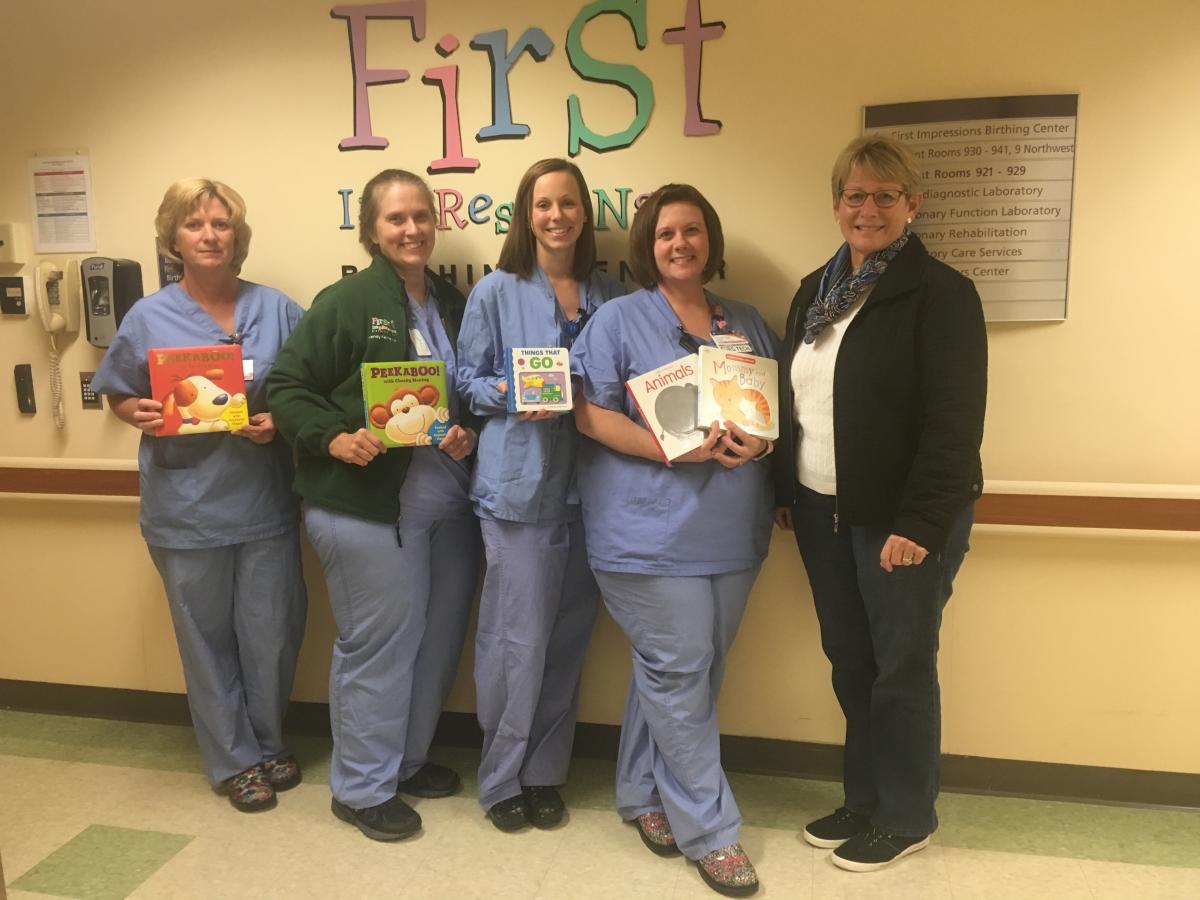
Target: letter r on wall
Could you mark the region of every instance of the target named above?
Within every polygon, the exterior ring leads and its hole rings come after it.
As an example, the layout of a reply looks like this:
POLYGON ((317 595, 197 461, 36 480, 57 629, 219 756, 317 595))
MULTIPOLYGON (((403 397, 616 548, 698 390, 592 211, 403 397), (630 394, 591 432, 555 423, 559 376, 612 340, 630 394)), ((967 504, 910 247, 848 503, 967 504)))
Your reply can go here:
POLYGON ((388 139, 373 135, 367 88, 372 85, 403 82, 409 78, 409 72, 404 69, 372 69, 367 66, 366 28, 368 19, 406 19, 410 21, 414 40, 422 40, 425 34, 426 18, 425 0, 395 0, 395 2, 360 5, 337 5, 330 10, 331 17, 347 19, 354 84, 354 136, 339 140, 339 149, 344 150, 368 148, 383 149, 389 145, 388 139))

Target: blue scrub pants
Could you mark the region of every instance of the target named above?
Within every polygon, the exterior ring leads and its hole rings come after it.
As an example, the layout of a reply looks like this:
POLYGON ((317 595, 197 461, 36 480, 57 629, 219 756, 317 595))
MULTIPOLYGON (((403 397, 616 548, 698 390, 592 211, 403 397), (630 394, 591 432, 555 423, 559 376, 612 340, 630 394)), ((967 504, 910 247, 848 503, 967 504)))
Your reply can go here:
POLYGON ((406 514, 399 525, 379 523, 306 503, 303 514, 309 537, 321 560, 338 635, 334 644, 330 678, 330 717, 334 742, 330 778, 332 795, 355 810, 379 805, 395 795, 399 781, 412 776, 424 763, 460 658, 478 573, 479 535, 477 522, 472 514, 442 519, 406 514))
POLYGON ((475 674, 478 718, 485 737, 479 774, 479 802, 485 810, 501 801, 521 794, 523 786, 548 786, 565 784, 573 744, 581 669, 597 611, 599 591, 587 562, 582 521, 549 525, 525 524, 481 518, 487 565, 481 596, 476 642, 475 674))
POLYGON ((665 811, 683 855, 693 860, 737 841, 742 819, 720 762, 720 740, 716 704, 728 655, 759 567, 745 570, 709 576, 660 576, 596 571, 607 609, 631 642, 633 673, 623 721, 617 765, 617 805, 622 818, 628 821, 646 812, 665 811))
POLYGON ((938 828, 934 804, 939 790, 941 714, 937 662, 942 611, 952 593, 952 583, 967 551, 974 504, 963 509, 953 523, 941 553, 930 554, 922 564, 885 571, 879 565, 880 553, 889 533, 886 529, 855 527, 832 531, 834 498, 799 486, 793 513, 796 540, 811 583, 824 652, 832 664, 832 684, 846 719, 844 758, 845 807, 868 818, 881 830, 904 836, 926 836, 938 828))
POLYGON ((301 569, 298 528, 276 537, 210 549, 177 549, 148 545, 150 555, 163 580, 183 667, 189 707, 207 777, 214 786, 261 762, 286 753, 281 726, 292 688, 298 652, 303 638, 307 608, 307 596, 301 569))

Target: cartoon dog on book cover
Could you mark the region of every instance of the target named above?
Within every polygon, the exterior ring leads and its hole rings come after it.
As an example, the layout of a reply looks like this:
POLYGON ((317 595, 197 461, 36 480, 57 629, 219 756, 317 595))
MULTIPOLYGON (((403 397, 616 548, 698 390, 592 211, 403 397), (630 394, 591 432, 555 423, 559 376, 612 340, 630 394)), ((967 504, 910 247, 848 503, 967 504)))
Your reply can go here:
POLYGON ((436 387, 427 384, 416 390, 405 387, 396 389, 390 396, 387 404, 378 404, 369 411, 372 424, 383 429, 389 439, 402 446, 421 446, 433 444, 433 438, 430 432, 435 422, 447 422, 449 417, 449 408, 436 408, 441 395, 436 387))
POLYGON ((177 414, 181 420, 178 433, 185 434, 225 431, 230 430, 227 411, 235 406, 246 406, 246 396, 241 393, 229 394, 213 381, 223 377, 223 370, 213 369, 202 375, 192 375, 182 379, 162 401, 164 420, 177 414))

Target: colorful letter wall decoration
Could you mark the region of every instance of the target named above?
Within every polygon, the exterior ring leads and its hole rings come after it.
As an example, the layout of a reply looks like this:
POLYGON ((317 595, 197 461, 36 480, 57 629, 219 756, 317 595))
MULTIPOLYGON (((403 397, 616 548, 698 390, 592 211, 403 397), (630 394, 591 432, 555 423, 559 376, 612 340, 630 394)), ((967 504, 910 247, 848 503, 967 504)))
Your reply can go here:
MULTIPOLYGON (((650 0, 594 0, 581 8, 566 31, 565 46, 569 65, 583 80, 622 87, 634 98, 634 116, 625 128, 605 135, 595 131, 585 121, 580 97, 572 92, 567 97, 568 137, 567 153, 574 158, 585 147, 600 153, 630 147, 648 127, 655 102, 654 84, 638 66, 598 60, 584 49, 582 39, 587 25, 602 15, 619 14, 629 23, 636 48, 644 52, 647 47, 647 8, 650 0)), ((373 19, 408 20, 415 43, 425 39, 427 17, 426 0, 397 0, 388 3, 334 5, 330 16, 347 20, 353 81, 353 135, 339 140, 339 150, 383 149, 389 146, 389 138, 374 133, 367 90, 373 86, 402 83, 410 78, 407 68, 370 68, 366 63, 368 23, 373 19)), ((544 62, 554 50, 554 43, 541 27, 525 28, 510 49, 507 28, 478 32, 469 42, 470 49, 487 54, 491 71, 491 122, 475 132, 477 142, 526 138, 532 133, 531 125, 515 122, 508 75, 526 53, 537 63, 544 62)), ((719 133, 722 122, 702 116, 700 99, 703 44, 725 34, 724 22, 703 22, 700 0, 684 0, 684 25, 663 30, 662 43, 680 46, 683 52, 685 91, 684 136, 697 137, 719 133)), ((456 63, 426 68, 421 81, 440 90, 442 112, 442 156, 428 165, 428 173, 473 172, 481 166, 481 160, 464 156, 458 98, 460 68, 456 63)), ((439 55, 447 59, 460 47, 458 36, 447 33, 434 46, 439 55)))

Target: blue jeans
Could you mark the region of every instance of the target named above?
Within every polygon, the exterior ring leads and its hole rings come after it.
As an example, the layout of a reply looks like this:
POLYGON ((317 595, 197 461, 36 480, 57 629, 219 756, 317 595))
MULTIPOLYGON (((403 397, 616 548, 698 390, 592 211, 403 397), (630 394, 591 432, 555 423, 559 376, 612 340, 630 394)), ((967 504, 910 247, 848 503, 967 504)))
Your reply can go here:
POLYGON ((951 524, 944 547, 921 564, 884 571, 878 561, 889 532, 884 529, 852 526, 833 532, 834 498, 799 486, 794 512, 795 535, 810 581, 825 654, 831 662, 833 688, 846 719, 843 779, 847 809, 869 817, 873 825, 887 832, 907 836, 925 836, 937 829, 934 803, 939 789, 941 716, 937 658, 942 611, 952 592, 952 582, 963 561, 973 520, 973 504, 965 507, 951 524))

